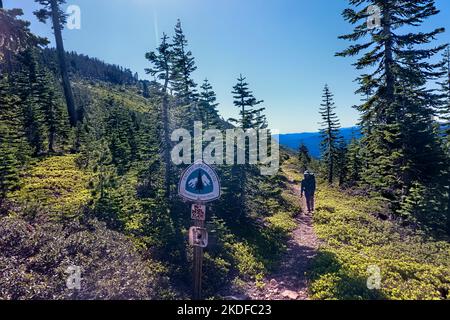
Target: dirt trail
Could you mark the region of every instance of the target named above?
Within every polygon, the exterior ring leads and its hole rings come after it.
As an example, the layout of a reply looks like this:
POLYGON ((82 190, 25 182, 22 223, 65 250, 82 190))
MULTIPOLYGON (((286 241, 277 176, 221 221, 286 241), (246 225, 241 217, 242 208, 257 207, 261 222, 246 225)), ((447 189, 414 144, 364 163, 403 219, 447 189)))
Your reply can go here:
MULTIPOLYGON (((308 282, 305 274, 312 260, 316 254, 318 246, 318 240, 313 229, 313 220, 311 215, 305 213, 305 204, 302 200, 302 211, 297 218, 298 225, 297 229, 293 232, 291 239, 289 240, 287 252, 283 258, 279 269, 265 279, 265 285, 263 289, 253 287, 248 291, 248 295, 251 299, 260 300, 308 300, 308 282)), ((290 187, 291 191, 300 197, 300 193, 299 186, 290 181, 290 187)))

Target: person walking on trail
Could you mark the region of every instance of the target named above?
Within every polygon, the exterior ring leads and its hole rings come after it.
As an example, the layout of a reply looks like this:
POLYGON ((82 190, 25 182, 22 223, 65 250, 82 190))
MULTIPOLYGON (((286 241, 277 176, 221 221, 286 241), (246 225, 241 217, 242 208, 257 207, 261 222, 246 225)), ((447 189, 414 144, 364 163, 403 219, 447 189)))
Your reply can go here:
POLYGON ((305 196, 308 213, 312 213, 314 210, 314 202, 316 187, 316 180, 315 175, 311 172, 307 170, 304 174, 304 179, 301 183, 301 197, 305 196))

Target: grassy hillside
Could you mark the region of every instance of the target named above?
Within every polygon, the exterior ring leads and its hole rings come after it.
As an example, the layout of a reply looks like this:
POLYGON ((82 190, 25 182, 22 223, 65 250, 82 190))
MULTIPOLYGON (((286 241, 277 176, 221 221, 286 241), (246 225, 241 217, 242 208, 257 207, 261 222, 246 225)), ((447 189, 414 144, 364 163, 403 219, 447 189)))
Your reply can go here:
POLYGON ((85 170, 80 170, 76 164, 77 155, 67 155, 50 157, 38 162, 27 171, 23 173, 20 182, 20 188, 16 191, 10 194, 10 198, 15 204, 19 208, 27 210, 31 213, 36 214, 40 212, 44 212, 53 219, 60 219, 72 217, 76 215, 92 202, 92 196, 88 188, 89 183, 93 177, 92 173, 85 170))
POLYGON ((450 287, 450 244, 445 241, 437 241, 427 237, 421 232, 402 227, 395 222, 381 220, 374 215, 378 212, 378 204, 366 198, 346 195, 338 190, 321 185, 317 197, 318 208, 314 218, 316 232, 323 241, 319 254, 316 259, 311 273, 312 283, 311 290, 315 299, 438 299, 447 298, 450 287), (379 290, 367 290, 367 280, 371 273, 369 267, 381 269, 381 285, 379 290))
MULTIPOLYGON (((285 182, 288 178, 281 173, 270 181, 256 176, 252 179, 256 189, 255 195, 249 198, 251 204, 250 216, 239 221, 234 220, 232 211, 209 208, 208 228, 214 242, 205 250, 204 287, 206 295, 211 297, 216 296, 221 292, 239 291, 249 282, 258 282, 264 278, 265 274, 276 266, 285 248, 289 232, 295 228, 293 217, 299 210, 297 198, 286 189, 285 182)), ((89 169, 82 169, 77 165, 82 155, 70 155, 49 157, 38 161, 22 174, 20 189, 10 194, 9 199, 14 205, 12 210, 4 222, 13 225, 12 232, 23 225, 41 231, 61 228, 60 221, 67 225, 67 236, 74 237, 73 224, 82 223, 77 228, 84 230, 84 224, 96 226, 93 230, 101 230, 101 234, 107 233, 103 225, 97 226, 97 222, 89 222, 92 217, 101 219, 103 215, 112 213, 100 211, 99 199, 93 195, 93 185, 98 178, 96 174, 89 169)), ((178 232, 185 234, 190 224, 187 204, 181 205, 186 213, 182 230, 158 230, 158 224, 147 225, 152 216, 145 204, 136 194, 137 183, 136 174, 132 170, 117 181, 111 196, 117 206, 117 215, 114 219, 121 222, 121 228, 114 228, 133 241, 129 243, 121 234, 117 240, 124 249, 143 253, 148 250, 158 253, 158 247, 165 248, 175 239, 178 232), (164 239, 155 240, 162 232, 169 232, 164 239)), ((180 273, 185 275, 186 285, 189 285, 191 250, 183 238, 181 246, 185 248, 188 260, 185 267, 178 265, 175 260, 161 254, 151 255, 138 255, 134 259, 142 259, 151 265, 159 265, 155 271, 161 279, 151 278, 147 280, 154 286, 169 273, 177 279, 180 273), (157 263, 158 258, 162 264, 157 263)), ((46 255, 49 263, 56 258, 53 253, 48 251, 51 239, 44 237, 42 246, 36 248, 36 254, 46 255)), ((177 282, 173 288, 180 296, 186 296, 183 282, 177 282)), ((99 283, 93 282, 91 292, 85 292, 84 297, 97 294, 99 283)), ((44 297, 49 291, 30 293, 29 298, 44 297)), ((48 271, 36 271, 32 265, 30 271, 44 277, 49 276, 48 271)), ((69 266, 69 261, 63 260, 58 277, 63 277, 64 266, 69 266)), ((54 293, 63 298, 67 293, 60 286, 54 293)), ((97 264, 95 252, 85 257, 97 264)), ((111 294, 104 297, 125 297, 112 290, 111 294)), ((132 268, 128 272, 130 277, 139 277, 132 268)), ((108 243, 107 236, 104 240, 101 235, 97 241, 108 243)), ((168 284, 154 289, 165 291, 168 284)), ((90 231, 93 237, 99 237, 96 231, 90 231)), ((98 266, 92 266, 92 272, 98 272, 98 266)), ((118 281, 113 272, 111 281, 118 281)), ((143 290, 141 296, 136 292, 138 298, 145 297, 143 290)), ((8 291, 8 295, 22 295, 8 291)), ((8 239, 12 235, 6 235, 1 240, 8 239)), ((100 254, 98 259, 109 258, 100 254)), ((87 262, 80 262, 85 268, 87 262)), ((74 253, 80 249, 80 243, 74 253)), ((36 285, 33 279, 31 287, 36 285)), ((18 256, 18 260, 25 258, 18 256)))
MULTIPOLYGON (((96 251, 95 241, 106 244, 112 236, 120 248, 133 253, 136 264, 147 263, 155 268, 153 273, 143 278, 152 291, 146 291, 136 283, 130 286, 131 293, 117 291, 105 286, 109 294, 101 295, 100 283, 94 278, 91 288, 92 292, 86 291, 79 297, 116 298, 136 297, 140 298, 189 297, 190 293, 192 250, 186 240, 187 232, 191 224, 189 206, 174 195, 170 208, 163 198, 160 161, 159 103, 155 100, 143 98, 137 87, 113 85, 108 83, 80 80, 74 83, 76 102, 82 107, 84 122, 72 135, 79 148, 73 154, 48 156, 34 159, 21 173, 17 190, 8 194, 8 208, 5 221, 13 225, 12 232, 28 225, 35 230, 52 230, 35 252, 46 255, 49 263, 54 259, 62 278, 61 270, 70 263, 67 259, 60 260, 50 249, 53 245, 52 234, 61 228, 61 233, 76 238, 76 230, 87 232, 86 239, 98 239, 93 242, 80 243, 73 248, 76 257, 81 249, 94 252, 84 264, 82 259, 77 262, 95 273, 99 272, 102 259, 112 258, 96 251)), ((267 272, 276 267, 286 247, 286 240, 295 225, 293 217, 299 210, 298 202, 285 185, 288 178, 282 173, 273 177, 262 177, 257 167, 246 167, 248 184, 245 188, 246 200, 243 207, 239 205, 241 167, 217 166, 223 189, 223 198, 208 207, 208 226, 212 244, 205 250, 204 287, 206 298, 241 290, 249 282, 259 282, 267 272)), ((63 287, 28 293, 28 298, 40 298, 51 292, 59 297, 67 297, 63 287)), ((186 117, 175 109, 171 111, 173 125, 186 124, 186 117)), ((36 271, 32 264, 30 271, 44 278, 51 276, 49 269, 36 271)), ((24 261, 21 251, 2 258, 24 261)), ((173 183, 175 185, 184 166, 174 168, 173 183)), ((133 279, 140 276, 132 265, 126 272, 133 279)), ((22 297, 21 293, 9 288, 3 295, 22 297)), ((117 271, 112 271, 110 284, 118 280, 117 271)), ((61 243, 61 252, 67 250, 65 243, 61 243)), ((12 234, 8 233, 1 239, 10 239, 12 234)), ((31 282, 30 287, 38 285, 38 280, 31 282)))

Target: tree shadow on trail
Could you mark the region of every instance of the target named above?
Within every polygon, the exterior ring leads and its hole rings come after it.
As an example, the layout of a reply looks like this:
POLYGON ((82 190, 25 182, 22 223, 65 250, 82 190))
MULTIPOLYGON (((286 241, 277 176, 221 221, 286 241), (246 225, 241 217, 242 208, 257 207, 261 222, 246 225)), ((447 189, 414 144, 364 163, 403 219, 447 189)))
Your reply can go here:
POLYGON ((372 290, 368 288, 367 281, 371 275, 367 273, 367 277, 356 276, 339 262, 335 254, 328 251, 318 251, 311 264, 308 274, 311 284, 310 289, 314 299, 325 300, 387 300, 386 296, 381 291, 377 289, 372 290))

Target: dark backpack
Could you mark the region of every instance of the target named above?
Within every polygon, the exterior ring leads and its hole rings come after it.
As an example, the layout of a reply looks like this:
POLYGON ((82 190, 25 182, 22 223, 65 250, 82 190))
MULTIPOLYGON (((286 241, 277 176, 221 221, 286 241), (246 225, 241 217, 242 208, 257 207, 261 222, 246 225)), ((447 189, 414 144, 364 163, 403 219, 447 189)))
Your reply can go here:
POLYGON ((314 192, 316 188, 316 184, 315 175, 312 173, 308 173, 310 174, 306 174, 305 177, 304 181, 302 182, 302 186, 305 192, 314 192))

